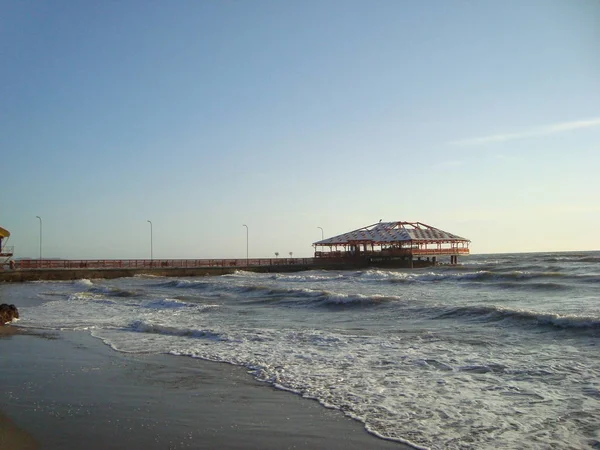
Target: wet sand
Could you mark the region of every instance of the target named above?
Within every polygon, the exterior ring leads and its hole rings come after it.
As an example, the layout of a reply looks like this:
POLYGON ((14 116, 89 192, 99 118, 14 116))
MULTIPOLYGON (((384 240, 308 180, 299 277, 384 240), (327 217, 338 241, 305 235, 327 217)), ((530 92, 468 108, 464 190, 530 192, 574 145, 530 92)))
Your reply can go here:
POLYGON ((0 449, 51 449, 96 450, 141 448, 148 449, 363 449, 406 449, 404 445, 379 439, 367 433, 362 424, 344 416, 341 412, 327 409, 314 402, 256 381, 240 367, 169 355, 134 355, 117 352, 84 332, 40 333, 19 333, 15 327, 0 327, 0 449))

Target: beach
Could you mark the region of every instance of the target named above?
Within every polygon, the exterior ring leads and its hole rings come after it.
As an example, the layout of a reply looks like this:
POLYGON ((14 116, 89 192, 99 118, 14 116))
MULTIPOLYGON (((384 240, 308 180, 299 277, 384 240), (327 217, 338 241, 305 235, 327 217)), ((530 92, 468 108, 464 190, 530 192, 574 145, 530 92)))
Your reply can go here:
POLYGON ((407 448, 400 444, 380 439, 366 432, 362 424, 344 416, 340 411, 324 408, 318 403, 254 380, 243 367, 163 354, 138 354, 117 352, 84 331, 59 331, 43 332, 31 329, 21 331, 16 326, 0 327, 0 351, 3 359, 0 371, 0 449, 73 449, 98 450, 132 448, 157 449, 256 449, 313 448, 344 449, 355 448, 390 449, 407 448))

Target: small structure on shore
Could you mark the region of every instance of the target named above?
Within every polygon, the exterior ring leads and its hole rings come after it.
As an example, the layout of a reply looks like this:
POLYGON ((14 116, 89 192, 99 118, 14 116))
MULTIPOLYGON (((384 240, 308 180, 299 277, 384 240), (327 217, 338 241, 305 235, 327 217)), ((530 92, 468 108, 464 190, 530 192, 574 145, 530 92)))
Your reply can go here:
POLYGON ((14 250, 12 246, 10 247, 5 244, 10 236, 10 232, 4 228, 0 227, 0 270, 3 265, 7 263, 8 261, 13 255, 14 250))
POLYGON ((449 257, 450 264, 456 264, 460 255, 469 255, 469 240, 420 222, 394 221, 396 222, 381 222, 313 243, 316 260, 343 261, 361 261, 368 266, 405 267, 419 267, 435 265, 439 262, 439 256, 449 257))

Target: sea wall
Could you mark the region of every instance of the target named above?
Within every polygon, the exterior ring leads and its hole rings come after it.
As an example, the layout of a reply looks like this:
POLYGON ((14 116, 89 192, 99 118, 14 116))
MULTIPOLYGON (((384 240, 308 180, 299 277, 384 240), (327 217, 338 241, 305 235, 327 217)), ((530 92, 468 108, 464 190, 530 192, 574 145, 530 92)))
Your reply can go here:
POLYGON ((253 266, 247 267, 210 267, 188 268, 151 268, 103 269, 32 269, 0 270, 0 282, 23 282, 47 280, 57 281, 62 280, 92 279, 101 278, 107 279, 140 276, 144 275, 170 277, 185 277, 212 276, 230 274, 240 270, 265 273, 274 273, 295 272, 309 270, 325 270, 329 269, 346 270, 358 268, 352 264, 313 264, 309 265, 303 264, 296 265, 253 266))
POLYGON ((262 273, 280 273, 313 270, 357 270, 369 267, 376 268, 411 268, 428 267, 435 264, 429 261, 421 260, 407 261, 390 261, 383 260, 375 262, 371 262, 366 259, 356 259, 339 261, 325 260, 308 263, 246 266, 212 266, 196 267, 116 268, 84 268, 74 269, 70 268, 46 269, 20 269, 12 270, 8 269, 0 270, 0 282, 24 282, 48 280, 52 281, 86 279, 96 279, 100 278, 107 279, 139 276, 144 275, 168 277, 183 277, 214 276, 230 274, 240 270, 262 273))

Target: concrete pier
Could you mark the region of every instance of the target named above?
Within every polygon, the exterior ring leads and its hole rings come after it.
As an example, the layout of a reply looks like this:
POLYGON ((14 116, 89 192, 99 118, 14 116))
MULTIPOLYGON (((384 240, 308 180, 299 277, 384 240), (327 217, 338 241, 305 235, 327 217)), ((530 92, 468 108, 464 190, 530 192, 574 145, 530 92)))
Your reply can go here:
MULTIPOLYGON (((12 267, 6 266, 0 270, 0 282, 24 282, 44 280, 52 281, 103 278, 107 279, 147 275, 169 277, 182 277, 215 276, 234 273, 239 270, 263 273, 281 273, 314 270, 358 270, 368 268, 418 268, 434 266, 439 263, 434 259, 383 257, 363 257, 350 258, 314 258, 211 260, 20 260, 12 267)), ((450 262, 456 263, 458 257, 453 257, 450 262)))
POLYGON ((184 277, 215 276, 235 273, 239 270, 262 273, 281 273, 311 270, 350 270, 360 268, 358 265, 346 263, 336 264, 325 264, 303 263, 300 259, 298 263, 268 265, 234 266, 174 267, 113 268, 86 268, 26 269, 6 270, 0 271, 0 282, 22 282, 46 280, 52 281, 102 278, 107 279, 147 275, 169 277, 184 277))

